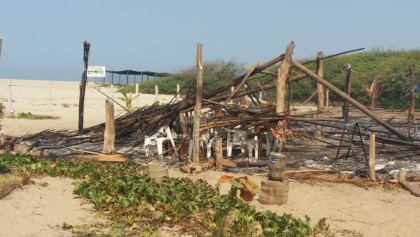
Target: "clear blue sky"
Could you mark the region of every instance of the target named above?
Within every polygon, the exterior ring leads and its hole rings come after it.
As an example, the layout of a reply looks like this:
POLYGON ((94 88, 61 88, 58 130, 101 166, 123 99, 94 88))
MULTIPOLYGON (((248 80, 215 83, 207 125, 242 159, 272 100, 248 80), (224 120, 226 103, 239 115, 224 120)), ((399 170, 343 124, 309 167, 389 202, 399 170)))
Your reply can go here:
POLYGON ((4 38, 0 62, 0 78, 42 79, 53 80, 80 80, 83 67, 82 46, 85 40, 91 43, 90 65, 105 65, 108 70, 119 70, 128 69, 175 72, 181 68, 195 65, 196 43, 203 42, 203 57, 205 61, 220 59, 236 61, 245 65, 250 65, 268 60, 282 53, 292 39, 296 45, 294 58, 313 58, 321 49, 326 55, 362 47, 368 49, 420 49, 420 1, 375 0, 330 1, 283 1, 279 0, 265 1, 231 0, 155 0, 151 1, 131 0, 73 0, 69 1, 49 0, 0 0, 0 36, 4 38))

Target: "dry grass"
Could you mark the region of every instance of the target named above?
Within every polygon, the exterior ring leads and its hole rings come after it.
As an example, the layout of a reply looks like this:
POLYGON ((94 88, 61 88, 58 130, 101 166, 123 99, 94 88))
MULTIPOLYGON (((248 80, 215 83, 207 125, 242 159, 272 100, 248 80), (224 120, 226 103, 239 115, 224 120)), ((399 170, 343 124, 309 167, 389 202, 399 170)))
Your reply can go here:
POLYGON ((23 185, 23 179, 20 177, 13 174, 4 174, 0 175, 0 199, 4 198, 6 196, 12 191, 16 188, 24 186, 23 185))

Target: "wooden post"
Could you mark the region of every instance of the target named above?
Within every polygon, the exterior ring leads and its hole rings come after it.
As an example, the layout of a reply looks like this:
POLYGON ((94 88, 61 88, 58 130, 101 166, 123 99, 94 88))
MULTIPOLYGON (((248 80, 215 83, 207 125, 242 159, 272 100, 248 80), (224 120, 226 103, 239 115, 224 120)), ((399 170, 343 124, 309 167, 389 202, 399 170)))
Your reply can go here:
POLYGON ((176 94, 177 92, 176 96, 177 100, 180 100, 181 99, 180 94, 180 86, 178 83, 176 86, 176 94))
POLYGON ((114 110, 114 104, 108 99, 106 99, 105 104, 105 127, 104 138, 103 153, 106 154, 112 154, 114 149, 115 137, 115 131, 114 110))
POLYGON ((372 181, 376 181, 375 172, 375 159, 376 155, 375 134, 373 131, 370 135, 369 153, 369 177, 372 181))
POLYGON ((196 64, 197 70, 197 77, 196 94, 196 98, 194 112, 193 138, 193 162, 197 164, 199 163, 199 152, 200 126, 200 116, 201 112, 202 96, 203 74, 202 51, 202 43, 198 43, 197 46, 196 64))
POLYGON ((8 85, 9 89, 8 87, 9 93, 8 99, 9 109, 9 113, 12 113, 13 109, 12 111, 12 99, 13 101, 12 96, 12 80, 9 79, 8 81, 8 85))
POLYGON ((115 93, 115 89, 114 84, 111 84, 110 88, 111 92, 111 98, 114 99, 115 93))
POLYGON ((79 115, 78 132, 80 135, 83 134, 83 130, 84 110, 84 103, 85 95, 87 80, 87 76, 88 60, 89 56, 90 44, 86 41, 84 41, 84 54, 83 58, 84 62, 84 71, 82 75, 82 78, 80 86, 79 108, 79 115))
MULTIPOLYGON (((350 96, 351 90, 351 81, 350 83, 351 77, 351 66, 349 63, 346 67, 346 76, 344 86, 344 93, 345 93, 350 96)), ((348 123, 349 121, 349 103, 346 99, 344 102, 343 109, 343 118, 345 123, 348 123)))
POLYGON ((215 166, 216 170, 221 170, 223 168, 222 165, 221 160, 222 162, 223 156, 222 139, 221 137, 217 137, 215 140, 215 166))
MULTIPOLYGON (((324 109, 324 103, 325 99, 324 92, 324 87, 322 84, 318 82, 317 85, 318 103, 318 112, 322 112, 324 109)), ((318 52, 317 55, 317 75, 322 78, 323 78, 323 59, 324 55, 323 52, 318 52)))
POLYGON ((381 118, 361 104, 356 100, 352 98, 348 95, 327 81, 320 77, 297 61, 293 60, 292 61, 293 65, 299 70, 318 82, 319 82, 332 91, 341 97, 348 101, 357 108, 377 122, 383 126, 391 132, 403 140, 408 140, 407 137, 406 137, 389 124, 381 119, 381 118))
POLYGON ((159 92, 158 85, 155 85, 155 102, 158 102, 159 100, 159 92))
POLYGON ((135 94, 137 95, 139 92, 139 85, 137 82, 135 85, 135 94))
POLYGON ((414 118, 415 99, 414 94, 414 86, 415 88, 414 81, 414 73, 413 66, 410 66, 409 70, 410 72, 410 82, 411 86, 410 93, 410 107, 408 113, 407 123, 408 123, 407 137, 411 138, 411 134, 410 129, 411 131, 411 125, 412 121, 414 118))
POLYGON ((189 135, 188 130, 186 126, 185 119, 185 113, 181 111, 179 114, 179 120, 182 132, 182 137, 185 138, 190 138, 189 135))
POLYGON ((293 50, 295 46, 293 40, 288 46, 286 50, 284 58, 278 70, 277 89, 276 110, 276 114, 279 115, 283 114, 285 111, 285 104, 284 100, 285 94, 285 87, 288 74, 289 76, 289 71, 291 59, 293 52, 293 50))
POLYGON ((329 108, 329 89, 326 89, 326 108, 329 108))
MULTIPOLYGON (((320 118, 322 117, 321 113, 324 109, 324 97, 325 99, 324 92, 324 87, 321 83, 317 82, 317 88, 318 104, 317 109, 318 113, 317 117, 320 118)), ((317 55, 317 75, 322 78, 323 78, 323 59, 324 55, 323 52, 318 52, 317 55)), ((316 125, 315 130, 315 136, 318 138, 320 138, 322 131, 321 132, 322 128, 321 125, 316 125)))

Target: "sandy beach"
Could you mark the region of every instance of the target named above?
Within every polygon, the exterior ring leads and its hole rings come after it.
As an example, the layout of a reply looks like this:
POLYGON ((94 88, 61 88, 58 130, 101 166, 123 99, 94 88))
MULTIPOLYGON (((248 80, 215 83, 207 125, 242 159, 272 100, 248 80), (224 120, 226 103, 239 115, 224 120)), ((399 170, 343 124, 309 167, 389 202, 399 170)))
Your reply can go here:
MULTIPOLYGON (((374 188, 363 188, 347 184, 319 182, 304 182, 292 181, 290 184, 289 201, 283 206, 263 205, 256 200, 251 203, 260 211, 267 210, 275 211, 280 214, 286 212, 302 218, 307 215, 315 221, 321 218, 325 217, 337 236, 390 236, 420 236, 418 229, 420 214, 420 198, 414 196, 402 189, 388 191, 379 186, 374 188)), ((96 221, 91 206, 80 206, 81 200, 75 198, 71 191, 73 187, 71 179, 45 178, 40 181, 49 183, 48 188, 37 185, 31 185, 22 189, 18 189, 5 199, 0 200, 0 223, 10 226, 5 233, 0 227, 0 236, 39 236, 40 231, 46 234, 41 236, 70 236, 69 232, 63 233, 62 229, 56 227, 66 222, 73 225, 92 223, 96 221), (16 220, 11 224, 12 219, 16 220)), ((78 117, 79 82, 51 81, 11 80, 12 102, 8 102, 10 90, 9 79, 0 79, 0 98, 5 107, 6 114, 26 112, 41 114, 59 116, 59 119, 33 120, 4 118, 1 123, 4 134, 18 136, 35 133, 47 129, 68 129, 73 130, 77 129, 78 117)), ((104 122, 104 103, 106 96, 99 92, 95 88, 117 101, 122 103, 115 88, 109 87, 99 87, 93 83, 89 83, 86 93, 85 110, 85 128, 94 125, 104 122)), ((208 171, 192 177, 171 169, 170 177, 190 177, 194 179, 204 179, 214 186, 219 176, 227 173, 208 171)), ((156 95, 140 94, 134 102, 135 107, 155 103, 156 95)), ((159 103, 168 103, 174 95, 159 95, 159 103)), ((117 116, 125 111, 116 104, 115 109, 117 116)), ((259 183, 264 177, 253 175, 252 179, 259 183)), ((229 188, 225 185, 221 190, 226 193, 229 188)))
MULTIPOLYGON (((6 115, 29 112, 34 114, 59 116, 59 119, 38 120, 12 119, 5 117, 1 123, 4 134, 18 136, 39 132, 48 129, 54 129, 58 130, 65 129, 76 130, 78 126, 79 82, 71 81, 54 81, 32 80, 0 79, 0 101, 5 108, 6 115), (8 101, 11 93, 12 103, 8 101)), ((112 86, 104 87, 99 84, 89 82, 86 90, 84 116, 84 128, 105 122, 105 112, 104 107, 106 96, 112 98, 121 105, 124 106, 124 101, 120 100, 121 94, 117 92, 117 88, 112 86)), ((133 101, 133 107, 139 107, 153 104, 156 100, 156 95, 140 93, 133 101)), ((158 99, 160 103, 168 103, 173 97, 173 95, 159 95, 158 99)), ((115 104, 115 112, 116 116, 123 114, 125 110, 117 104, 115 104)))

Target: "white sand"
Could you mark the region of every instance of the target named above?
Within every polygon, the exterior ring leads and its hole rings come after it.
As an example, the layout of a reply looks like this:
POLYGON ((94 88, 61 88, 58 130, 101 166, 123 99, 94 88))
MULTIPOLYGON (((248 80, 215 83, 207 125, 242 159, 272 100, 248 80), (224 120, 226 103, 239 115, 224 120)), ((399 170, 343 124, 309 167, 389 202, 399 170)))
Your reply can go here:
POLYGON ((63 222, 74 227, 84 225, 92 225, 100 221, 97 217, 97 213, 94 210, 92 204, 82 203, 82 200, 72 193, 74 187, 72 184, 73 180, 66 178, 59 178, 45 177, 41 179, 35 179, 35 184, 26 185, 21 189, 14 190, 11 194, 0 200, 0 237, 27 237, 31 236, 36 237, 42 237, 71 236, 71 230, 62 230, 63 222))
MULTIPOLYGON (((39 132, 46 129, 69 129, 76 130, 78 126, 79 82, 61 81, 19 80, 11 80, 12 99, 12 103, 8 102, 10 88, 8 79, 0 79, 0 102, 4 105, 6 114, 15 113, 26 113, 30 112, 35 114, 59 116, 61 119, 37 120, 14 119, 4 118, 1 123, 5 134, 17 136, 39 132)), ((84 114, 84 128, 105 122, 104 117, 105 113, 104 106, 106 96, 97 91, 95 87, 119 103, 124 106, 124 101, 120 100, 121 95, 116 88, 105 87, 89 82, 86 90, 84 114)), ((153 104, 156 99, 156 95, 146 94, 140 94, 134 100, 132 106, 137 107, 153 104)), ((159 103, 168 103, 173 97, 173 95, 159 95, 159 103)), ((124 109, 115 104, 115 115, 126 113, 124 109)))

